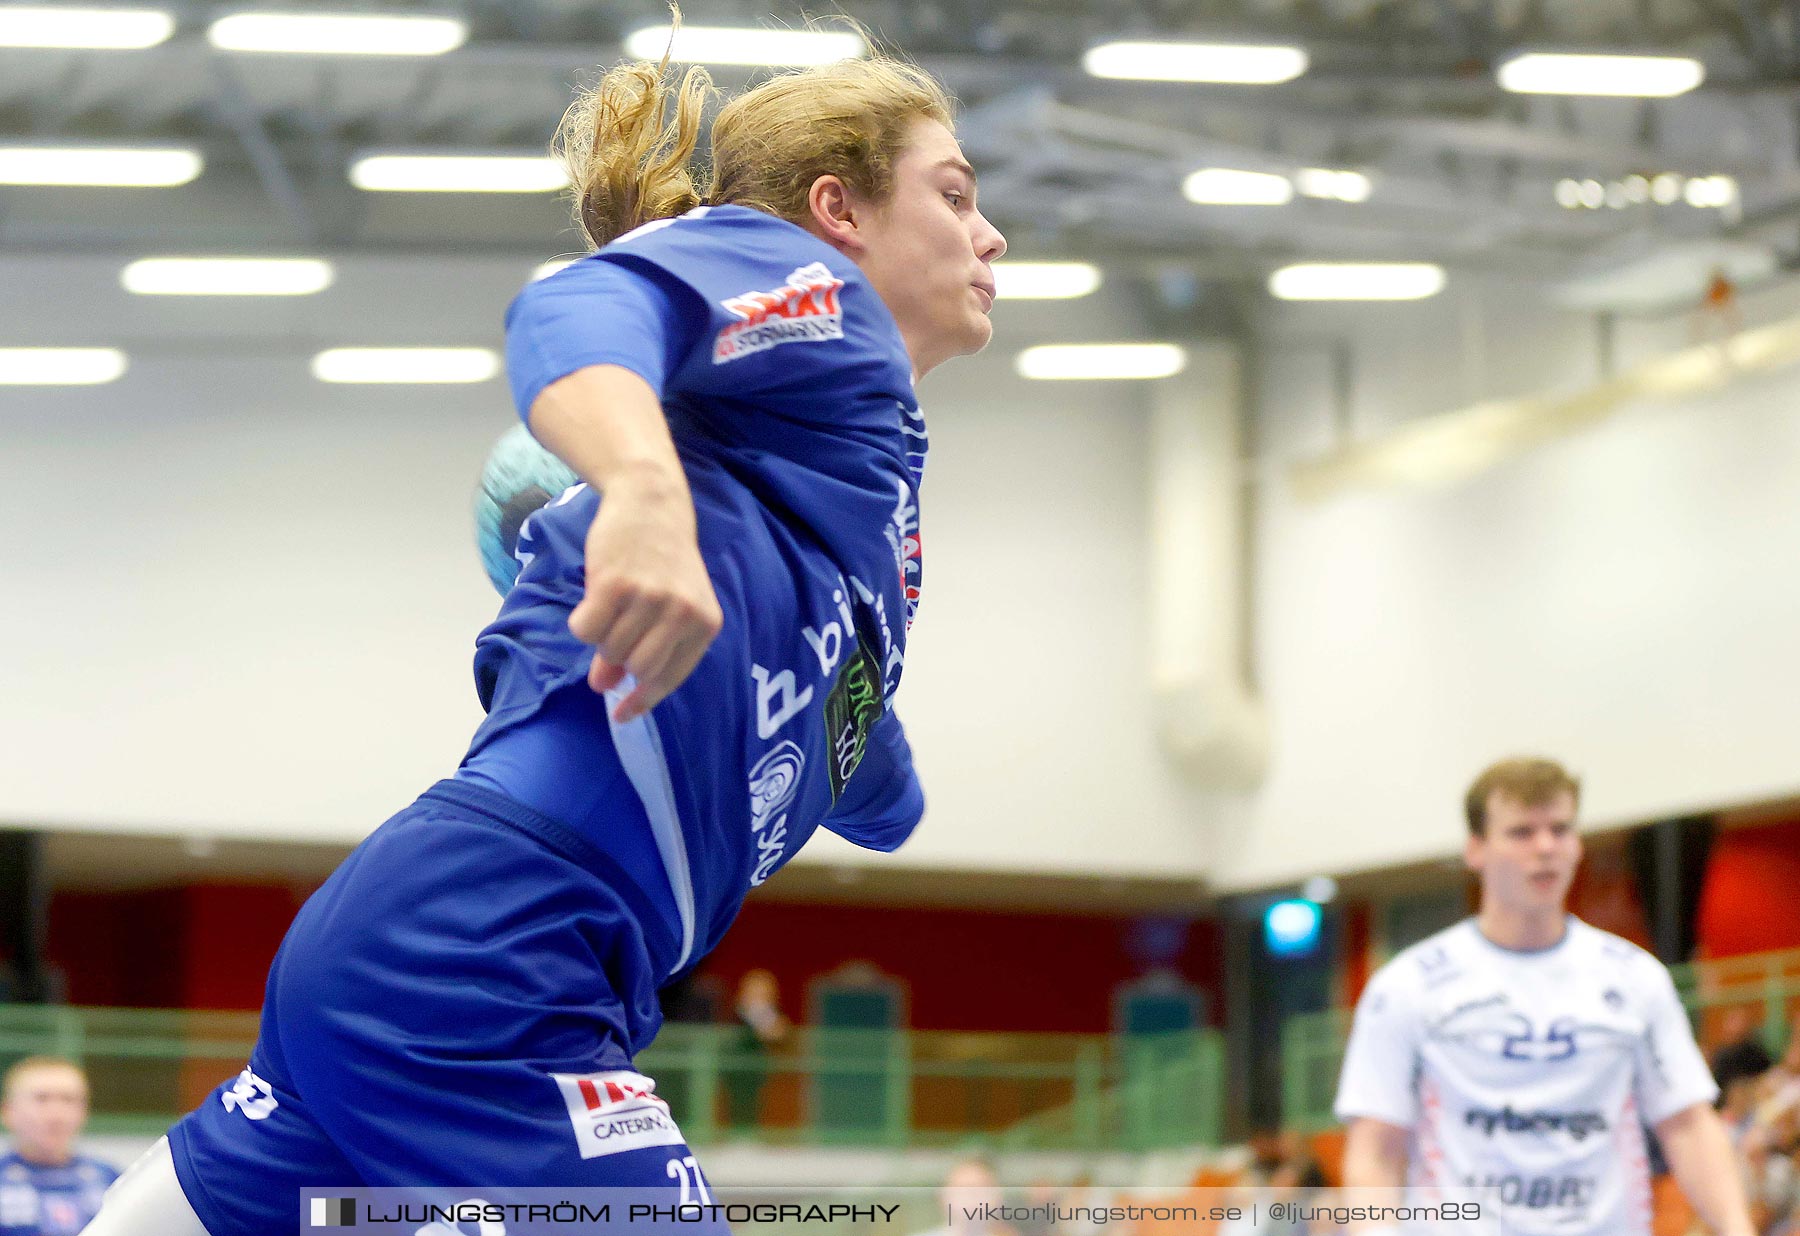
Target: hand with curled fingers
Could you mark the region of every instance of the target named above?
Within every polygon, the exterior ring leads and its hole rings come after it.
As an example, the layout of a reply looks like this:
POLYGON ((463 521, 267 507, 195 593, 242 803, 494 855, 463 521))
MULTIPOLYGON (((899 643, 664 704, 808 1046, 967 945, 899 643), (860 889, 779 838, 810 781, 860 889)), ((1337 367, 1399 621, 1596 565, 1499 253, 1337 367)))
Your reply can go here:
POLYGON ((581 368, 544 388, 530 407, 529 424, 535 438, 601 494, 600 510, 589 529, 585 546, 585 594, 568 619, 572 634, 597 648, 588 681, 597 692, 610 692, 630 676, 634 685, 612 714, 621 723, 640 717, 669 695, 691 673, 722 626, 722 612, 698 547, 693 501, 655 389, 638 373, 615 364, 581 368))
POLYGON ((648 469, 612 477, 586 539, 586 595, 568 617, 571 632, 597 649, 588 680, 596 692, 612 691, 629 676, 634 685, 612 714, 622 723, 646 714, 690 675, 723 625, 723 615, 697 544, 693 506, 681 475, 648 469))

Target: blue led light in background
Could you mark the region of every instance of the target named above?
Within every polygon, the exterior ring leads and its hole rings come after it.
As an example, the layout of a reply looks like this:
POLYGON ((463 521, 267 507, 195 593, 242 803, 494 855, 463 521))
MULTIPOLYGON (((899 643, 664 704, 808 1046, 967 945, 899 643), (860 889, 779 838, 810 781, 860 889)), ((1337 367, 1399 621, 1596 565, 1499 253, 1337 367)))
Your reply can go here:
POLYGON ((1311 901, 1295 899, 1273 903, 1265 912, 1264 923, 1265 945, 1270 954, 1280 957, 1300 957, 1310 953, 1318 946, 1321 934, 1322 914, 1319 906, 1311 901))

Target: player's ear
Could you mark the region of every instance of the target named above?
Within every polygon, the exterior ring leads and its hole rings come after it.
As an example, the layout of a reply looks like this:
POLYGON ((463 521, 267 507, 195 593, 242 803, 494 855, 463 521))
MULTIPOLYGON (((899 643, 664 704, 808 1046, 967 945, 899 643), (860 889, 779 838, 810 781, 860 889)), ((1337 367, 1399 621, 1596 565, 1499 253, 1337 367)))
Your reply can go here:
POLYGON ((1471 833, 1465 840, 1464 857, 1465 866, 1472 872, 1479 874, 1482 868, 1485 855, 1484 838, 1471 833))
POLYGON ((819 176, 810 186, 807 200, 812 231, 830 244, 854 258, 866 249, 858 224, 858 205, 851 191, 839 177, 830 174, 819 176))

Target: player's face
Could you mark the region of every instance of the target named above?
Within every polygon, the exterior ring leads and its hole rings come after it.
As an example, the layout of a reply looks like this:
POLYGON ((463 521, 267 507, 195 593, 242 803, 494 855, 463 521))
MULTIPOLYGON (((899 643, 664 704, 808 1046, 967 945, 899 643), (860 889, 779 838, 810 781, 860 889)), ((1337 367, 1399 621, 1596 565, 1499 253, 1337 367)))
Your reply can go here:
POLYGON ((919 119, 895 165, 892 197, 869 214, 861 229, 865 250, 857 259, 862 270, 894 316, 906 342, 915 371, 921 375, 949 358, 979 351, 990 340, 995 281, 990 264, 1006 251, 1005 238, 977 210, 975 177, 950 131, 937 121, 919 119))
POLYGON ((73 1150, 74 1142, 86 1120, 88 1100, 86 1083, 81 1074, 67 1067, 30 1068, 16 1078, 0 1109, 0 1117, 25 1158, 51 1164, 67 1161, 73 1150))
POLYGON ((1543 805, 1530 806, 1498 792, 1488 798, 1485 837, 1470 837, 1466 850, 1467 864, 1481 877, 1484 899, 1491 899, 1504 908, 1523 914, 1560 914, 1583 850, 1575 825, 1576 805, 1572 795, 1564 792, 1543 805))

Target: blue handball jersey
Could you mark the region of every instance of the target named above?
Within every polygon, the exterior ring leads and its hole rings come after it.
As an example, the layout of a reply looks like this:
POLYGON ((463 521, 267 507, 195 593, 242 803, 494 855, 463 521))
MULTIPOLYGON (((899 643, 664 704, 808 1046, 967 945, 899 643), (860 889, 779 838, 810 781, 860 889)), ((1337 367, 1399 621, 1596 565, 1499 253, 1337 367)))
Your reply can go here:
MULTIPOLYGON (((612 744, 650 820, 666 888, 681 944, 668 973, 689 967, 714 946, 748 893, 788 860, 820 825, 863 847, 891 851, 913 831, 924 809, 904 732, 891 709, 921 582, 918 494, 927 443, 907 355, 894 319, 854 263, 792 223, 743 207, 705 207, 639 229, 523 291, 507 313, 509 378, 522 417, 545 386, 585 366, 616 363, 641 374, 658 392, 694 498, 700 548, 724 613, 724 627, 692 675, 646 717, 611 728, 612 744)), ((540 721, 550 696, 584 680, 594 652, 569 634, 567 615, 583 594, 585 536, 603 498, 578 485, 528 519, 519 537, 520 576, 477 645, 476 681, 488 714, 471 751, 540 721)))
POLYGON ((94 1218, 106 1189, 119 1174, 112 1168, 97 1160, 79 1156, 64 1165, 48 1166, 32 1163, 13 1153, 0 1158, 0 1236, 75 1236, 94 1218))

